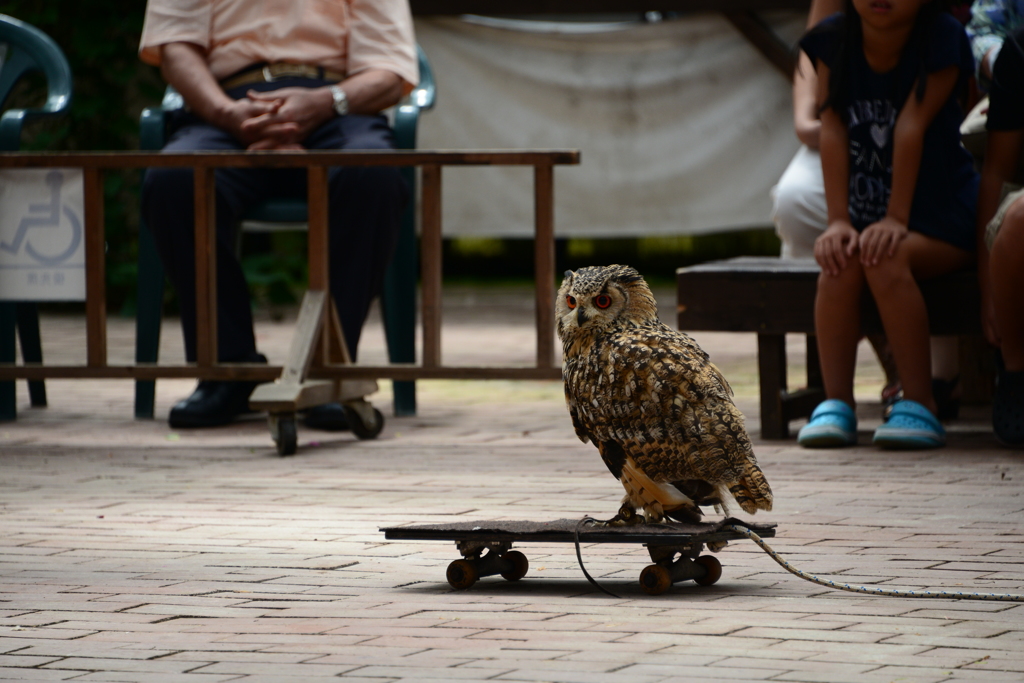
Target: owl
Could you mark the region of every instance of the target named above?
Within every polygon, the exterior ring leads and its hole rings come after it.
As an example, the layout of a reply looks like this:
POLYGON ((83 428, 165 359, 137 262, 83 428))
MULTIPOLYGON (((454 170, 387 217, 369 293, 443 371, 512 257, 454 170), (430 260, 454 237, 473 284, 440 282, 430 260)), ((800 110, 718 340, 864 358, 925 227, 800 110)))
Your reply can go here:
POLYGON ((732 401, 732 391, 726 379, 692 338, 665 325, 658 319, 656 302, 648 285, 635 269, 621 264, 567 271, 556 300, 557 332, 563 346, 563 380, 567 404, 575 432, 583 442, 593 442, 609 470, 622 484, 626 492, 617 515, 606 523, 624 525, 660 522, 666 517, 690 523, 702 517, 700 506, 714 506, 728 514, 728 501, 735 500, 746 513, 772 509, 773 494, 756 460, 741 414, 732 401))

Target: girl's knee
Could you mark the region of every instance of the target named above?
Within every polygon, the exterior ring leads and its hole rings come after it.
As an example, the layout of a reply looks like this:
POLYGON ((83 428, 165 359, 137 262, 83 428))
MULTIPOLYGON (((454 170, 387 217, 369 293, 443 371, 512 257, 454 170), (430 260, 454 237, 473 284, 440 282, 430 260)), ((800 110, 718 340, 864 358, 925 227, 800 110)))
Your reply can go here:
POLYGON ((910 281, 914 280, 908 256, 901 244, 893 255, 881 259, 876 265, 864 266, 865 277, 873 292, 877 293, 890 288, 903 287, 910 281))
POLYGON ((847 260, 846 266, 836 275, 830 275, 822 271, 819 275, 817 285, 817 292, 819 296, 833 299, 860 295, 865 283, 863 269, 858 259, 854 257, 847 260))

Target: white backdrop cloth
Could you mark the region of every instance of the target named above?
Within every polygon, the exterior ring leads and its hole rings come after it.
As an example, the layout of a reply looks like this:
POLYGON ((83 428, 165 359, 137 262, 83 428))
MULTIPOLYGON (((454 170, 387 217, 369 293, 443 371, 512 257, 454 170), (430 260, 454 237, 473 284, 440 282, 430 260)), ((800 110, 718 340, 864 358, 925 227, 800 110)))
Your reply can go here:
MULTIPOLYGON (((799 146, 792 129, 791 89, 787 80, 719 14, 700 14, 654 24, 635 24, 619 30, 585 33, 539 33, 476 25, 453 17, 416 20, 417 38, 434 67, 438 88, 437 107, 421 118, 418 147, 424 149, 580 148, 582 165, 555 167, 555 223, 558 236, 595 237, 695 234, 770 224, 770 190, 799 146)), ((444 172, 443 220, 445 236, 530 236, 533 232, 532 168, 446 168, 444 172)), ((790 12, 770 17, 773 28, 788 42, 797 40, 806 18, 790 12)))

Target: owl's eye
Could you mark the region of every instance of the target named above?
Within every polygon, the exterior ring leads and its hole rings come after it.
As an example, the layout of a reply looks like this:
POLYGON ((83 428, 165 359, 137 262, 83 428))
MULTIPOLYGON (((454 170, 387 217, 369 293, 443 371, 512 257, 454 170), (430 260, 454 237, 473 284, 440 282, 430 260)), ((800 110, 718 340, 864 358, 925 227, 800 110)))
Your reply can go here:
POLYGON ((566 302, 568 306, 570 309, 574 309, 576 307, 577 303, 575 298, 571 295, 566 297, 566 302))
POLYGON ((612 301, 610 296, 603 294, 594 297, 594 303, 598 308, 602 309, 606 309, 611 305, 612 301))

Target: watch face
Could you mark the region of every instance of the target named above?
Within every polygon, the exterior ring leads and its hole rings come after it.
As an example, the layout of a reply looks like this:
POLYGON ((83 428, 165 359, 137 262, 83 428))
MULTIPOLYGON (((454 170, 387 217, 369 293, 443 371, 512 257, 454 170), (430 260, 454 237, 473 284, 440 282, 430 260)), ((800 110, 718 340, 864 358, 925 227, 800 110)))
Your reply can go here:
POLYGON ((341 115, 347 114, 348 106, 347 97, 345 93, 339 86, 335 85, 336 86, 331 86, 331 90, 333 98, 333 108, 336 114, 341 115))

